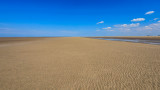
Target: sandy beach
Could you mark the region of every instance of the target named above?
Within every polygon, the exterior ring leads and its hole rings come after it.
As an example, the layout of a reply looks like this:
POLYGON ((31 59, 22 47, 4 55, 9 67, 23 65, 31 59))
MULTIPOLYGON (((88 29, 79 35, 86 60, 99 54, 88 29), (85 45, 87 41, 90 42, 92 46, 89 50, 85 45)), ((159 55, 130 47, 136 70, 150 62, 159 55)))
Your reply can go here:
POLYGON ((160 90, 160 45, 153 45, 140 43, 136 43, 116 41, 111 41, 95 39, 90 38, 74 37, 58 37, 54 38, 6 38, 0 38, 0 90, 160 90))

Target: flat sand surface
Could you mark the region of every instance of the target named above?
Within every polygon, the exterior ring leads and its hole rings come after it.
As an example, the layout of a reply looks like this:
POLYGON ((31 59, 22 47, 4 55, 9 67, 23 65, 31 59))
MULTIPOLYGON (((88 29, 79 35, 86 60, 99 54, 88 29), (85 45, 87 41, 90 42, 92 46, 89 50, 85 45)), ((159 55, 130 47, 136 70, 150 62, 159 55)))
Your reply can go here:
POLYGON ((123 42, 117 41, 110 41, 78 37, 60 37, 58 38, 38 38, 35 40, 30 39, 25 40, 21 37, 17 42, 9 39, 6 43, 2 37, 0 40, 0 90, 160 90, 160 45, 154 45, 138 43, 123 42))

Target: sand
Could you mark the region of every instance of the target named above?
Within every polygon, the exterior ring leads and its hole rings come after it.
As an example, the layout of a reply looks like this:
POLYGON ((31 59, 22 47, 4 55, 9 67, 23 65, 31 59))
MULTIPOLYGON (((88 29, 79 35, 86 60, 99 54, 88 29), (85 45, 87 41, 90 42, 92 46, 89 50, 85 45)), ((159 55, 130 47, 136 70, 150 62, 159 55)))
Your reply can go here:
POLYGON ((160 90, 160 45, 153 45, 147 44, 126 42, 116 41, 110 41, 78 37, 61 37, 57 38, 41 38, 34 40, 30 39, 25 41, 23 38, 19 41, 14 42, 13 40, 7 42, 0 43, 0 90, 160 90))

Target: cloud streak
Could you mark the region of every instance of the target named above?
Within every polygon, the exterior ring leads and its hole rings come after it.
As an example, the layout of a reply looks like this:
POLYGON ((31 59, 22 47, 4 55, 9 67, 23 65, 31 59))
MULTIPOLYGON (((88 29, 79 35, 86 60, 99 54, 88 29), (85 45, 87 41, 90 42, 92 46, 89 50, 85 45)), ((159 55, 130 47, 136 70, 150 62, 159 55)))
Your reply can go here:
POLYGON ((104 22, 105 21, 101 21, 96 24, 103 24, 104 22))
POLYGON ((134 22, 145 21, 145 18, 137 18, 130 21, 134 22))
POLYGON ((111 29, 111 27, 107 27, 105 28, 101 28, 104 29, 111 29))
POLYGON ((160 18, 155 18, 152 20, 156 20, 155 21, 159 19, 160 18))
POLYGON ((120 27, 127 28, 136 27, 140 26, 140 23, 133 23, 131 24, 126 24, 114 25, 116 27, 120 27))
POLYGON ((144 14, 146 15, 153 14, 155 11, 149 11, 144 14))

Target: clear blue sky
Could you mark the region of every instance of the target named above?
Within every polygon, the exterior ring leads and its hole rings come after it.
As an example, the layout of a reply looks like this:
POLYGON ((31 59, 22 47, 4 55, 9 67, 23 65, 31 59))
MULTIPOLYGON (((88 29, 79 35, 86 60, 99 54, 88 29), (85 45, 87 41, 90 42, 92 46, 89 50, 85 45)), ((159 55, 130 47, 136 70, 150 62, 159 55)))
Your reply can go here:
POLYGON ((0 37, 26 37, 57 36, 135 36, 156 35, 160 35, 160 0, 0 0, 0 37))

